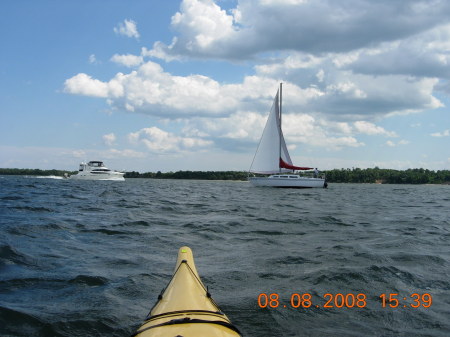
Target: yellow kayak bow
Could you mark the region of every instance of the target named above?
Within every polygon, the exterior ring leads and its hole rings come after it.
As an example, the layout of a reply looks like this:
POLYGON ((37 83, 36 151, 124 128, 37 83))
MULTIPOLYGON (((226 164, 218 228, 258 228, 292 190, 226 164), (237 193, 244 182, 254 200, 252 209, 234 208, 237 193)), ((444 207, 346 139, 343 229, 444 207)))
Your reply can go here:
POLYGON ((195 266, 192 251, 189 247, 184 246, 179 249, 177 263, 172 277, 166 288, 162 290, 155 305, 151 310, 142 326, 137 331, 133 336, 140 337, 237 337, 241 336, 239 331, 219 308, 212 298, 207 289, 201 281, 195 266))

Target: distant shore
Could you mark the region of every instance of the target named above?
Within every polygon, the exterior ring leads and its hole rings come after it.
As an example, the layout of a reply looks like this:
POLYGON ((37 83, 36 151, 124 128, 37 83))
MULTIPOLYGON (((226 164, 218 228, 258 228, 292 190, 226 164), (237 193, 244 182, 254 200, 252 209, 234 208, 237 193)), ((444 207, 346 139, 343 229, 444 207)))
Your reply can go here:
MULTIPOLYGON (((326 176, 327 183, 362 183, 385 184, 450 184, 450 170, 439 170, 435 171, 421 168, 404 170, 383 169, 377 167, 365 169, 356 168, 348 169, 337 169, 322 171, 326 176)), ((243 181, 247 180, 248 175, 248 171, 197 171, 155 172, 141 173, 134 171, 124 173, 126 178, 176 179, 216 180, 230 180, 243 181)), ((69 171, 53 169, 52 170, 30 169, 8 168, 0 168, 0 175, 16 175, 39 176, 69 176, 77 173, 77 171, 69 171)))

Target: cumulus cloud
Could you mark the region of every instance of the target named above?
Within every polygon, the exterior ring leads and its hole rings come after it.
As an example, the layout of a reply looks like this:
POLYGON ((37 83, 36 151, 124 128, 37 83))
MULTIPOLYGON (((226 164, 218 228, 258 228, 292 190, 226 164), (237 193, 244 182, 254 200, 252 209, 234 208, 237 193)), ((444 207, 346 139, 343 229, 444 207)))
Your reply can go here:
POLYGON ((434 28, 401 40, 390 42, 385 42, 374 48, 368 48, 361 50, 353 61, 345 65, 345 68, 351 69, 353 72, 369 74, 384 75, 398 74, 412 76, 450 78, 450 56, 448 52, 450 45, 450 24, 444 24, 434 28))
MULTIPOLYGON (((195 145, 203 145, 202 141, 212 142, 225 149, 252 149, 260 137, 279 82, 271 77, 253 76, 246 77, 242 84, 222 84, 204 76, 192 75, 185 77, 174 76, 163 71, 162 66, 150 61, 128 74, 119 73, 107 83, 92 78, 85 74, 79 74, 66 81, 65 91, 75 93, 106 98, 115 109, 145 113, 171 121, 182 121, 186 124, 183 130, 184 136, 170 135, 160 130, 153 129, 135 133, 135 137, 147 135, 139 141, 146 145, 149 150, 160 152, 185 150, 190 142, 195 145), (178 137, 185 138, 184 144, 178 137)), ((305 144, 337 150, 347 147, 360 147, 366 145, 357 139, 357 134, 388 137, 397 137, 395 133, 366 120, 395 113, 408 113, 415 109, 423 108, 432 101, 431 86, 425 90, 420 83, 413 81, 401 90, 394 90, 395 82, 387 88, 377 87, 377 81, 362 81, 357 78, 347 79, 338 77, 321 88, 314 86, 303 88, 293 83, 285 82, 283 126, 285 136, 290 144, 305 144), (408 97, 405 107, 402 107, 397 95, 408 97), (360 82, 364 88, 364 95, 358 87, 360 82), (415 100, 416 105, 411 104, 410 100, 415 100)))
MULTIPOLYGON (((247 77, 243 84, 227 84, 223 85, 212 79, 202 75, 174 76, 164 71, 159 64, 149 61, 128 74, 119 73, 113 78, 107 82, 103 82, 83 73, 77 75, 65 81, 64 91, 68 93, 107 98, 109 103, 117 109, 140 112, 166 118, 178 118, 182 116, 213 116, 220 117, 247 105, 254 107, 263 103, 264 110, 272 100, 279 82, 273 79, 253 77, 247 77)), ((304 93, 300 97, 314 96, 314 92, 293 87, 297 93, 304 93)))
POLYGON ((155 127, 151 127, 149 128, 144 128, 138 131, 129 134, 128 137, 130 142, 134 144, 142 143, 150 150, 157 153, 174 153, 182 151, 193 151, 210 146, 212 142, 204 139, 192 137, 180 137, 155 127))
POLYGON ((390 137, 395 137, 397 136, 395 132, 388 131, 381 127, 369 122, 363 121, 358 121, 354 123, 354 126, 357 132, 369 135, 382 135, 390 137))
MULTIPOLYGON (((303 109, 311 111, 318 111, 329 115, 336 119, 346 120, 351 119, 375 119, 394 114, 406 114, 442 107, 443 103, 433 95, 433 90, 439 82, 439 78, 416 77, 398 74, 375 76, 371 74, 356 73, 345 67, 337 67, 334 60, 343 58, 335 55, 330 55, 318 58, 311 55, 307 56, 294 52, 276 64, 262 65, 255 67, 258 75, 273 78, 282 78, 300 87, 308 88, 311 93, 315 91, 315 97, 303 105, 303 109)), ((352 62, 356 59, 352 57, 345 62, 352 62)))
POLYGON ((233 27, 234 15, 229 15, 211 0, 185 0, 181 3, 180 10, 171 18, 171 24, 174 30, 181 33, 178 37, 174 38, 171 45, 168 46, 161 42, 156 42, 148 55, 168 59, 189 54, 199 55, 200 50, 211 56, 217 55, 221 52, 227 52, 216 42, 219 40, 227 41, 233 34, 237 30, 233 27))
MULTIPOLYGON (((226 11, 212 0, 184 0, 170 22, 176 34, 170 46, 157 42, 151 51, 143 47, 140 55, 113 55, 111 60, 121 65, 140 68, 127 74, 119 73, 109 81, 100 81, 83 72, 65 81, 65 92, 106 98, 109 104, 120 110, 141 112, 162 117, 175 118, 186 115, 221 116, 251 107, 261 110, 268 94, 262 91, 274 88, 279 79, 293 84, 289 89, 296 94, 290 106, 300 112, 315 112, 327 115, 337 121, 357 120, 374 120, 394 114, 406 114, 444 106, 433 94, 434 88, 442 84, 436 75, 446 76, 450 41, 450 26, 444 13, 449 5, 446 1, 435 1, 426 6, 420 1, 383 3, 366 0, 336 2, 320 1, 268 0, 256 3, 252 0, 241 0, 234 9, 226 11), (182 57, 195 57, 219 59, 251 59, 257 56, 260 60, 253 76, 246 76, 242 84, 224 85, 211 78, 202 75, 176 76, 164 71, 160 65, 152 61, 144 62, 146 57, 161 57, 167 60, 182 57), (275 51, 270 58, 260 53, 275 51), (323 20, 318 26, 317 19, 319 15, 323 20), (278 20, 284 24, 270 24, 278 20)), ((137 34, 135 21, 126 20, 114 30, 121 34, 137 34)))
MULTIPOLYGON (((224 10, 213 0, 184 0, 171 20, 172 30, 175 34, 170 45, 156 41, 151 49, 143 47, 140 55, 112 55, 111 62, 134 68, 102 81, 82 72, 65 81, 64 92, 102 98, 115 110, 148 114, 165 120, 167 124, 178 123, 185 124, 180 133, 171 133, 155 127, 140 130, 129 135, 129 139, 146 146, 149 150, 162 153, 205 148, 213 143, 224 148, 248 148, 258 141, 279 82, 283 81, 285 88, 283 95, 283 125, 285 136, 290 144, 305 144, 333 149, 365 146, 357 137, 364 135, 375 137, 399 137, 396 133, 377 125, 380 120, 394 115, 415 113, 442 107, 443 103, 432 93, 438 88, 449 93, 449 72, 450 25, 448 15, 450 2, 437 0, 429 2, 416 0, 406 2, 350 0, 336 2, 296 0, 240 0, 235 8, 224 10), (245 76, 239 83, 223 83, 213 78, 199 74, 180 76, 167 72, 154 58, 167 61, 199 59, 256 61, 252 75, 245 76)), ((126 20, 114 29, 117 34, 139 38, 135 21, 126 20)), ((385 144, 392 146, 405 145, 407 140, 389 141, 385 144)), ((431 135, 437 137, 448 136, 448 131, 431 135)))
POLYGON ((90 76, 83 73, 81 73, 71 78, 66 80, 64 86, 64 91, 67 93, 83 95, 87 96, 100 97, 106 98, 108 95, 108 85, 100 80, 94 79, 90 76))
POLYGON ((125 66, 128 67, 132 67, 137 66, 143 63, 143 57, 130 54, 124 55, 120 55, 116 54, 111 57, 111 61, 125 66))
POLYGON ((120 35, 128 37, 133 37, 137 39, 140 37, 139 33, 137 30, 137 25, 135 21, 127 19, 125 19, 124 22, 119 23, 113 30, 118 35, 120 35))
POLYGON ((287 142, 294 144, 304 144, 310 147, 321 147, 329 149, 338 150, 347 147, 358 147, 366 145, 351 135, 341 131, 347 131, 340 129, 340 127, 335 128, 331 126, 333 124, 325 120, 319 120, 308 114, 302 114, 296 115, 292 114, 288 114, 283 117, 283 132, 287 142))
MULTIPOLYGON (((245 77, 243 84, 222 84, 203 75, 175 76, 165 72, 159 64, 149 61, 128 74, 119 73, 109 81, 105 82, 93 78, 87 74, 81 73, 65 81, 64 91, 68 93, 107 98, 109 103, 119 110, 140 112, 167 118, 178 118, 182 116, 223 116, 237 110, 254 109, 266 109, 278 85, 277 74, 268 74, 245 77)), ((292 111, 316 111, 330 116, 335 119, 348 120, 372 119, 392 114, 405 114, 439 107, 443 104, 432 95, 436 79, 408 79, 399 75, 386 78, 376 78, 361 74, 357 75, 338 73, 333 73, 321 87, 314 85, 302 88, 301 84, 289 83, 285 95, 288 108, 292 111)))
POLYGON ((446 14, 450 9, 447 1, 436 1, 429 3, 417 0, 405 2, 354 0, 334 2, 324 1, 264 0, 241 0, 237 7, 227 13, 211 0, 183 0, 179 11, 173 16, 171 24, 177 35, 169 46, 159 42, 155 43, 153 50, 155 56, 183 56, 235 58, 235 59, 250 58, 261 53, 282 50, 292 50, 316 54, 335 52, 340 53, 367 47, 387 41, 396 41, 436 27, 448 21, 446 14))
MULTIPOLYGON (((186 125, 183 131, 187 134, 195 136, 199 136, 214 140, 216 146, 220 147, 226 150, 239 151, 239 150, 254 151, 263 131, 265 125, 267 121, 267 114, 261 115, 255 112, 241 112, 225 117, 213 120, 206 118, 189 119, 185 121, 186 125)), ((358 147, 366 145, 351 135, 352 129, 350 125, 348 130, 344 128, 347 132, 343 132, 343 129, 334 127, 335 123, 331 123, 323 119, 319 120, 308 114, 283 114, 283 133, 287 143, 291 150, 294 150, 299 144, 309 148, 314 147, 318 147, 335 150, 339 150, 348 147, 358 147)))
POLYGON ((446 86, 440 84, 439 78, 450 78, 448 52, 450 37, 449 19, 445 14, 450 8, 450 3, 445 1, 375 2, 367 0, 334 2, 320 1, 269 0, 261 2, 250 0, 240 1, 237 7, 227 12, 223 10, 213 1, 185 0, 172 18, 172 27, 177 34, 169 46, 157 41, 151 51, 146 50, 145 55, 170 60, 189 57, 224 59, 251 59, 257 57, 263 60, 255 69, 258 75, 287 80, 301 87, 316 85, 324 96, 310 108, 337 115, 341 118, 378 118, 390 113, 410 113, 444 106, 432 93, 435 87, 440 86, 447 92, 446 86), (267 52, 274 52, 277 59, 268 60, 263 54, 267 52), (319 26, 316 17, 321 17, 319 26))
POLYGON ((112 146, 116 140, 116 137, 114 133, 111 133, 107 134, 102 136, 104 137, 102 137, 105 144, 109 146, 112 146))

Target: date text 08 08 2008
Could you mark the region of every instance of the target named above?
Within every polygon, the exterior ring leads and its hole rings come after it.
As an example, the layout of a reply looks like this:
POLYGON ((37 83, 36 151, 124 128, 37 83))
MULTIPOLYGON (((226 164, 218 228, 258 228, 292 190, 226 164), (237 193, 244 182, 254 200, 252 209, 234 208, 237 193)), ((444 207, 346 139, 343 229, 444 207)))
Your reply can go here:
MULTIPOLYGON (((295 293, 291 294, 289 301, 282 301, 278 293, 260 293, 258 297, 258 304, 260 308, 335 308, 365 308, 367 305, 367 295, 363 293, 352 294, 351 292, 346 294, 340 293, 333 294, 329 293, 322 294, 323 301, 316 301, 313 304, 313 296, 309 293, 295 293)), ((428 293, 421 294, 417 293, 402 296, 397 293, 384 293, 379 296, 379 302, 382 308, 420 308, 418 307, 429 308, 432 304, 432 296, 428 293)))

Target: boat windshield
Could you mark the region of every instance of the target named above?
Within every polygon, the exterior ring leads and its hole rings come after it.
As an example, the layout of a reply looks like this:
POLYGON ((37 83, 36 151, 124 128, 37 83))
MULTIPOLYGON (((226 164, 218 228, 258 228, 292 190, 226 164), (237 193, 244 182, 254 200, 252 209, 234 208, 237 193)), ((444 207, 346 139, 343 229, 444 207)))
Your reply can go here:
POLYGON ((94 167, 104 167, 104 166, 103 162, 99 161, 92 161, 88 163, 89 166, 94 167))

